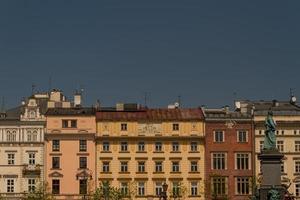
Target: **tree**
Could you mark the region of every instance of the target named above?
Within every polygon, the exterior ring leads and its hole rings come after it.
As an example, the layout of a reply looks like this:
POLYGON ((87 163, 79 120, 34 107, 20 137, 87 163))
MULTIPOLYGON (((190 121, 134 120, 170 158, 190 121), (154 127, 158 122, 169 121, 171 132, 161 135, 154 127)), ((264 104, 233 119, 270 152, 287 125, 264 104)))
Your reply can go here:
POLYGON ((51 192, 49 192, 50 190, 47 183, 39 183, 35 190, 25 195, 24 199, 27 200, 55 200, 55 199, 51 192))
POLYGON ((121 200, 125 197, 119 188, 111 186, 108 181, 104 182, 101 182, 99 186, 92 195, 92 200, 121 200))

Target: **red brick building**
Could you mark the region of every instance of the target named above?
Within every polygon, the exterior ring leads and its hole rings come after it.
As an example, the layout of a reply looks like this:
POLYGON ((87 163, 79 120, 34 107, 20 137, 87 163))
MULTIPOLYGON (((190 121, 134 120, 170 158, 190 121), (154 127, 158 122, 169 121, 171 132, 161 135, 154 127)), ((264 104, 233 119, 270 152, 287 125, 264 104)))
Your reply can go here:
POLYGON ((255 155, 253 152, 254 147, 253 140, 253 125, 251 116, 248 114, 242 113, 238 111, 229 111, 229 108, 225 107, 224 109, 206 109, 205 112, 206 123, 205 132, 206 133, 205 140, 205 163, 206 176, 205 180, 206 192, 206 199, 221 199, 240 200, 248 199, 248 197, 252 192, 252 177, 254 173, 254 167, 255 165, 253 157, 255 155))

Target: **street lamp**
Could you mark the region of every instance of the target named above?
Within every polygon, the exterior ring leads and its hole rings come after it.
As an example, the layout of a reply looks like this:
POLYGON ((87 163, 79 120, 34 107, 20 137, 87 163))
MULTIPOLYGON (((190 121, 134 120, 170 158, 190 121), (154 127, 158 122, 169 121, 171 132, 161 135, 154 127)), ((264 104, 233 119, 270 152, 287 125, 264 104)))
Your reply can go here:
POLYGON ((168 186, 165 182, 162 186, 163 191, 161 191, 159 198, 160 196, 160 200, 162 199, 163 200, 167 200, 167 192, 168 186))

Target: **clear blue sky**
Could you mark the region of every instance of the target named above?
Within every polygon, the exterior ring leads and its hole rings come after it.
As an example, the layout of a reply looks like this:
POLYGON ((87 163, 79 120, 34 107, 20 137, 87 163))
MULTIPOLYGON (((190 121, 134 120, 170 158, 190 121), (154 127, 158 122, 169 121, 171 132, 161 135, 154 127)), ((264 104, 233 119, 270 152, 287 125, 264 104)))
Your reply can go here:
POLYGON ((234 98, 251 99, 288 99, 290 87, 295 88, 295 94, 300 98, 300 23, 300 1, 221 1, 202 1, 176 0, 164 1, 160 0, 142 1, 120 0, 82 1, 41 1, 1 0, 0 8, 0 95, 5 97, 6 105, 11 106, 19 104, 21 98, 30 95, 32 82, 37 85, 37 90, 48 90, 50 75, 52 79, 52 87, 60 88, 69 96, 82 85, 85 89, 85 100, 89 106, 98 99, 107 106, 120 102, 144 102, 144 92, 148 93, 148 105, 163 107, 172 102, 180 95, 184 106, 198 106, 204 104, 211 107, 232 104, 234 98))

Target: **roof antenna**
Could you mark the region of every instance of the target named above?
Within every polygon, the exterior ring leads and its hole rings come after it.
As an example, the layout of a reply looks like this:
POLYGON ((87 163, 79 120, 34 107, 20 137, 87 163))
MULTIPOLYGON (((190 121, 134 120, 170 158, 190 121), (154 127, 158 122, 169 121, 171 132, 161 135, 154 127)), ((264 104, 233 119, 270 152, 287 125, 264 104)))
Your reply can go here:
POLYGON ((4 113, 5 111, 5 101, 4 96, 2 96, 1 107, 1 113, 4 113))
POLYGON ((48 85, 49 83, 48 87, 49 85, 48 92, 51 92, 52 88, 52 76, 50 74, 49 79, 48 85))
POLYGON ((181 105, 181 95, 178 95, 178 103, 180 107, 181 105))
POLYGON ((31 89, 33 90, 31 92, 33 96, 36 86, 35 84, 32 84, 31 88, 32 87, 31 89))
POLYGON ((147 102, 148 98, 147 100, 148 95, 146 91, 144 94, 144 106, 147 107, 147 102))

